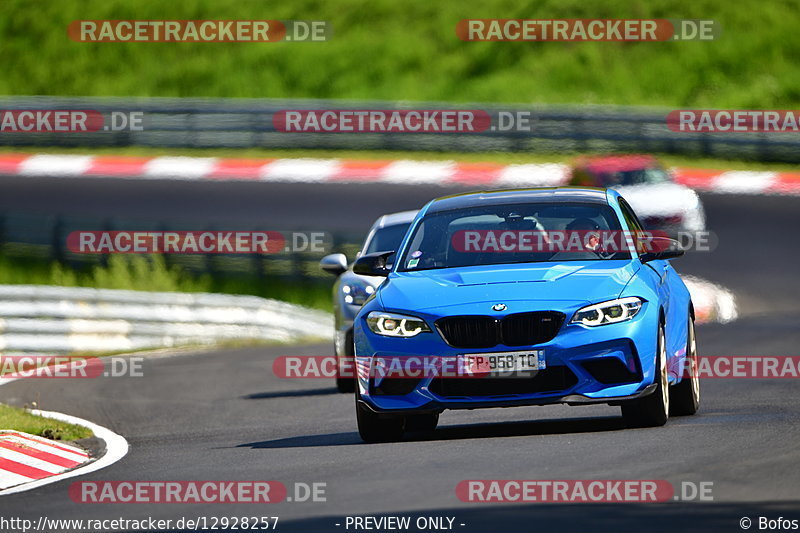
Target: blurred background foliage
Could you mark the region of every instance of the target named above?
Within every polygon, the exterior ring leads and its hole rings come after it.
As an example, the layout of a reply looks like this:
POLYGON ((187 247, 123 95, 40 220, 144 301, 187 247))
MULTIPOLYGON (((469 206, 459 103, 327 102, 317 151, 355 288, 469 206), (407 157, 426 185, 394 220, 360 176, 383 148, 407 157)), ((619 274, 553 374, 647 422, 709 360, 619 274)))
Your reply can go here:
POLYGON ((227 97, 272 97, 503 102, 516 103, 631 104, 692 107, 789 108, 800 104, 800 43, 796 28, 797 3, 791 0, 726 2, 721 0, 615 0, 599 2, 576 0, 466 0, 455 2, 364 0, 295 0, 280 3, 257 0, 187 0, 172 3, 155 0, 4 0, 0 29, 0 94, 21 95, 227 97), (456 23, 463 18, 685 18, 719 20, 722 35, 714 42, 600 43, 523 42, 462 42, 455 34, 456 23), (323 43, 81 43, 68 40, 67 27, 71 21, 85 19, 286 19, 329 20, 333 26, 333 40, 323 43))

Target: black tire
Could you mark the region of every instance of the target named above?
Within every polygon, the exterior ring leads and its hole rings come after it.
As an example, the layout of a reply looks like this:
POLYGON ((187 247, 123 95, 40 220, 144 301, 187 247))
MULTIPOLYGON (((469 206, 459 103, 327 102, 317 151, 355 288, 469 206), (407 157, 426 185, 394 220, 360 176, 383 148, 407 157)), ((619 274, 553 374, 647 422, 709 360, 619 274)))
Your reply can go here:
POLYGON ((339 393, 351 393, 351 394, 355 392, 355 378, 344 378, 336 377, 336 386, 339 393))
POLYGON ((409 432, 424 432, 426 433, 433 432, 436 428, 439 418, 439 413, 430 413, 428 414, 424 414, 410 415, 406 416, 406 424, 405 429, 409 432))
POLYGON ((405 417, 401 415, 379 415, 362 406, 356 400, 356 412, 359 435, 365 443, 395 442, 401 440, 405 430, 405 417))
POLYGON ((656 365, 657 373, 655 377, 657 386, 654 392, 642 398, 625 402, 621 406, 622 415, 627 425, 631 427, 653 427, 662 426, 667 422, 670 408, 670 397, 667 376, 665 338, 663 325, 659 325, 657 346, 656 365))
POLYGON ((694 320, 690 317, 688 326, 686 356, 686 364, 690 372, 688 377, 684 377, 679 383, 671 387, 670 396, 670 416, 688 416, 693 415, 698 411, 700 404, 700 384, 698 374, 698 358, 694 324, 694 320))
MULTIPOLYGON (((356 381, 355 376, 351 377, 340 377, 341 369, 341 362, 337 352, 336 386, 339 393, 354 393, 356 388, 356 381)), ((354 348, 352 344, 352 335, 348 334, 345 341, 345 354, 341 357, 350 359, 350 363, 351 372, 355 373, 355 367, 354 348)))

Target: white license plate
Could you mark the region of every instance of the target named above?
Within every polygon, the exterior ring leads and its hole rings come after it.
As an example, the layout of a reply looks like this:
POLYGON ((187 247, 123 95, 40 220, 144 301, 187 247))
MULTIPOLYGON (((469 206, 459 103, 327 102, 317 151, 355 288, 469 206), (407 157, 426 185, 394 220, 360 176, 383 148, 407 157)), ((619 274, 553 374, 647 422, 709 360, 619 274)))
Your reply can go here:
POLYGON ((471 354, 462 354, 462 367, 465 373, 500 375, 511 375, 521 373, 532 375, 542 369, 546 368, 546 362, 544 350, 528 350, 523 351, 471 354))

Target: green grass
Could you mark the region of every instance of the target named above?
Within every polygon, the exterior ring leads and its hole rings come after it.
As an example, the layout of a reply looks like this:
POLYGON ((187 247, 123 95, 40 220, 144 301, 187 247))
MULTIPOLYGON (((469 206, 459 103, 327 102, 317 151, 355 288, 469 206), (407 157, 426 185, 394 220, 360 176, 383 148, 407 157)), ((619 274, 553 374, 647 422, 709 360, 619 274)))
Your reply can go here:
POLYGON ((21 408, 0 404, 0 429, 11 429, 56 440, 69 441, 91 437, 92 431, 84 427, 34 415, 21 408))
POLYGON ((27 258, 0 256, 0 284, 35 284, 149 291, 184 292, 204 292, 253 295, 286 301, 328 311, 332 309, 330 291, 331 283, 326 281, 289 281, 278 278, 261 278, 251 275, 198 274, 182 269, 176 265, 167 266, 162 256, 133 256, 111 255, 106 265, 89 265, 79 268, 74 268, 58 262, 27 258))
POLYGON ((270 2, 259 0, 188 0, 180 2, 109 0, 5 0, 0 21, 1 94, 100 96, 266 97, 456 101, 460 102, 633 104, 678 107, 794 108, 800 103, 800 40, 796 36, 797 4, 788 0, 727 2, 722 0, 611 0, 599 3, 580 0, 464 0, 456 2, 373 0, 289 0, 270 2), (455 25, 462 18, 689 18, 717 20, 723 29, 720 38, 712 42, 600 43, 527 42, 463 42, 456 37, 455 25), (331 21, 334 37, 326 43, 80 43, 69 40, 65 31, 70 21, 84 19, 310 19, 331 21))

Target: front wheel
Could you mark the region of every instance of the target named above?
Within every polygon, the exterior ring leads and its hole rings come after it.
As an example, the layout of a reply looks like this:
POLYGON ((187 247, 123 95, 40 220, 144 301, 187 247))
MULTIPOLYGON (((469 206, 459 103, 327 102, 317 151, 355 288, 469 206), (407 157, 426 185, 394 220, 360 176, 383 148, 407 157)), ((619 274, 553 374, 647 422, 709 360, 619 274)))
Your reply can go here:
POLYGON ((679 383, 673 386, 670 392, 671 398, 670 411, 670 415, 681 416, 693 415, 698 411, 700 403, 700 391, 698 358, 695 335, 694 321, 690 316, 688 326, 686 356, 684 376, 679 383))
POLYGON ((390 442, 399 441, 403 436, 405 429, 405 417, 401 415, 378 415, 357 402, 358 396, 356 393, 356 410, 357 422, 359 434, 364 442, 369 443, 390 442))
POLYGON ((350 378, 346 378, 336 377, 336 387, 338 392, 343 393, 353 393, 355 390, 355 379, 351 377, 350 378))
POLYGON ((623 403, 621 409, 623 417, 628 425, 632 427, 652 427, 663 426, 667 421, 670 410, 670 395, 666 362, 666 356, 665 337, 663 325, 659 325, 658 333, 655 381, 657 385, 656 390, 648 396, 623 403))
POLYGON ((337 359, 336 381, 336 385, 338 392, 351 394, 355 392, 356 386, 355 372, 356 364, 355 366, 354 348, 352 341, 352 333, 348 333, 345 342, 345 353, 343 356, 339 355, 335 348, 333 349, 337 359), (342 377, 343 370, 345 374, 350 374, 350 377, 342 377))

